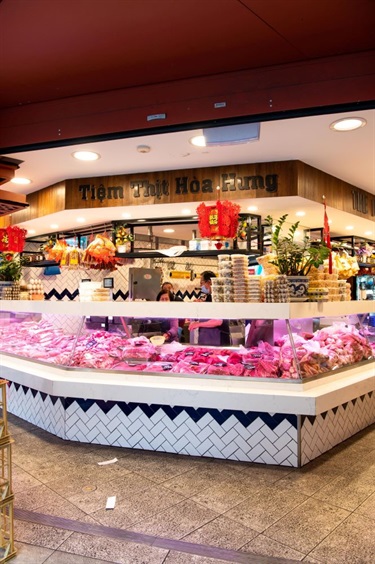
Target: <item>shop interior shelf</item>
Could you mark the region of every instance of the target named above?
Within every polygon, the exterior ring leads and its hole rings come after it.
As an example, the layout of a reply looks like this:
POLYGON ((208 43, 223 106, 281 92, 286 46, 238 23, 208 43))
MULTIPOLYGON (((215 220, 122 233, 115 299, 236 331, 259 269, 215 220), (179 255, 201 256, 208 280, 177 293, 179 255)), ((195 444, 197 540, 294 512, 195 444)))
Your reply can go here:
MULTIPOLYGON (((225 250, 186 251, 182 252, 178 257, 197 257, 195 258, 214 256, 212 257, 228 254, 232 255, 233 254, 252 255, 259 254, 254 251, 249 252, 248 250, 236 249, 223 249, 225 250)), ((159 251, 154 250, 148 251, 147 250, 143 251, 139 250, 141 251, 137 251, 126 253, 116 253, 117 258, 159 258, 167 255, 159 251)))

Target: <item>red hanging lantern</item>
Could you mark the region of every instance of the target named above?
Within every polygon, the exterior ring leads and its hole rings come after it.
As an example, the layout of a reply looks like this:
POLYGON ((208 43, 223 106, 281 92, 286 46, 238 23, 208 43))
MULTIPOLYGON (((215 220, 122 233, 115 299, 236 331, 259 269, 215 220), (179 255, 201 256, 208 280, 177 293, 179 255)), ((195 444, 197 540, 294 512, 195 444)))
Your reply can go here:
POLYGON ((202 238, 207 238, 216 240, 225 239, 230 239, 235 237, 238 229, 238 218, 240 210, 240 206, 239 205, 229 201, 217 201, 215 205, 207 206, 203 203, 197 207, 197 212, 199 220, 198 225, 200 233, 202 238))

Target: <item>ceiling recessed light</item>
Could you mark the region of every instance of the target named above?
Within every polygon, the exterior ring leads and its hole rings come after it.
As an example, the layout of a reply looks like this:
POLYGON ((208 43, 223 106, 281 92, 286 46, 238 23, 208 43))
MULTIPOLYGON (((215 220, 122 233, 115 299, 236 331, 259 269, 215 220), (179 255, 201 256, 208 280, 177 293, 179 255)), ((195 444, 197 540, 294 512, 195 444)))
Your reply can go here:
POLYGON ((138 145, 137 148, 137 152, 142 153, 149 153, 151 151, 151 147, 147 145, 138 145))
POLYGON ((138 219, 137 222, 146 222, 146 219, 138 219))
POLYGON ((354 228, 354 226, 350 225, 348 226, 346 226, 345 229, 348 230, 353 230, 354 228))
POLYGON ((81 217, 77 217, 76 220, 78 223, 84 223, 86 221, 85 218, 81 217))
POLYGON ((373 234, 373 232, 371 231, 366 231, 364 234, 367 236, 369 236, 373 234))
POLYGON ((191 213, 192 213, 190 209, 184 209, 180 212, 184 215, 191 215, 191 213))
POLYGON ((295 215, 299 217, 302 217, 306 215, 306 212, 302 211, 297 211, 295 215))
POLYGON ((202 135, 198 135, 200 136, 195 136, 190 139, 189 142, 193 145, 199 147, 205 147, 206 145, 206 140, 204 136, 202 135))
POLYGON ((31 183, 31 180, 27 178, 16 177, 10 180, 14 184, 23 185, 27 185, 31 183))
POLYGON ((72 155, 75 159, 83 161, 94 161, 99 159, 100 158, 100 154, 90 151, 77 151, 72 154, 72 155))
POLYGON ((365 126, 367 122, 364 118, 356 117, 350 118, 345 118, 337 120, 330 124, 330 129, 340 132, 352 131, 360 128, 365 126))
POLYGON ((248 211, 253 212, 258 211, 258 207, 256 206, 249 206, 247 209, 248 211))
POLYGON ((172 229, 166 228, 168 229, 164 229, 163 232, 166 233, 174 233, 175 231, 176 230, 172 229))
POLYGON ((27 232, 29 235, 35 234, 36 232, 36 230, 34 229, 28 229, 27 232))
POLYGON ((198 216, 192 216, 192 219, 198 219, 198 216))
POLYGON ((55 229, 56 229, 60 226, 57 224, 52 224, 51 223, 50 228, 55 229))
POLYGON ((126 212, 125 211, 122 215, 123 218, 131 218, 131 214, 126 212))

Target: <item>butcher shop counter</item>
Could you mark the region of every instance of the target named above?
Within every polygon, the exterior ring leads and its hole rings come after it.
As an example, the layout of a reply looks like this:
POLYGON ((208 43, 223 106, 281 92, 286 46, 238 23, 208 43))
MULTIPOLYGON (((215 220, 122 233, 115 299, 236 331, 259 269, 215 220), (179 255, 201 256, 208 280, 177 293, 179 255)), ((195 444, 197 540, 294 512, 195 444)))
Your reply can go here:
POLYGON ((123 447, 300 467, 375 421, 375 366, 369 340, 368 314, 374 312, 374 302, 346 302, 274 304, 251 304, 175 303, 171 312, 170 304, 159 302, 136 302, 106 303, 1 301, 1 376, 9 381, 8 403, 9 411, 64 439, 123 447), (88 316, 122 316, 125 321, 133 317, 223 318, 274 321, 278 331, 276 347, 266 342, 246 349, 203 350, 180 346, 175 349, 153 349, 147 339, 140 344, 123 334, 87 330, 85 323, 88 316), (269 377, 259 377, 261 364, 269 367, 269 377), (333 349, 346 352, 334 356, 333 349), (191 367, 191 373, 184 372, 186 365, 191 367), (199 361, 191 360, 195 354, 199 354, 199 361))

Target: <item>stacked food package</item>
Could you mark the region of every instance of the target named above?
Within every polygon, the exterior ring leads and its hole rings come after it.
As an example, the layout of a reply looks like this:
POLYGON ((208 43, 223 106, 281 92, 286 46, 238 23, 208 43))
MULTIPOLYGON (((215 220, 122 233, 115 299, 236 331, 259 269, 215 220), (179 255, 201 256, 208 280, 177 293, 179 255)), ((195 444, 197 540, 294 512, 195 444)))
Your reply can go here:
POLYGON ((81 302, 102 301, 108 301, 112 299, 111 289, 104 288, 100 282, 82 281, 79 287, 79 294, 81 302))
POLYGON ((350 301, 351 295, 350 284, 345 281, 347 280, 339 280, 339 272, 334 267, 332 273, 327 272, 326 268, 323 270, 317 270, 311 273, 309 280, 309 288, 308 293, 310 301, 350 301))

